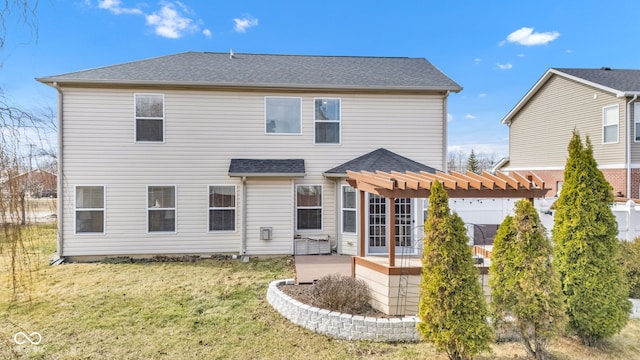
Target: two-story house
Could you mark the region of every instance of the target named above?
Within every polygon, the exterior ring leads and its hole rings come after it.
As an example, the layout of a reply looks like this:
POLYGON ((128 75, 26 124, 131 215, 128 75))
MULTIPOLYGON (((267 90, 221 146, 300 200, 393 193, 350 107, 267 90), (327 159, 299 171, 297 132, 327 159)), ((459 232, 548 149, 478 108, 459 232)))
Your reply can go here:
POLYGON ((598 165, 618 196, 639 198, 640 177, 640 104, 637 99, 640 94, 640 70, 561 68, 550 68, 504 118, 501 122, 509 126, 509 158, 497 167, 502 171, 515 171, 532 170, 552 188, 551 194, 557 194, 562 186, 564 168, 568 154, 567 147, 575 128, 582 137, 589 136, 598 165))
MULTIPOLYGON (((346 170, 432 171, 446 167, 447 98, 450 92, 458 92, 462 88, 423 58, 271 55, 189 52, 36 79, 58 90, 59 162, 59 257, 90 258, 106 256, 233 253, 251 255, 294 253, 294 239, 328 239, 338 253, 355 254, 357 250, 356 212, 367 211, 368 253, 387 252, 387 242, 379 228, 386 214, 382 199, 371 195, 365 209, 358 208, 357 192, 346 183, 346 170)), ((395 205, 407 228, 422 222, 423 210, 416 200, 398 200, 395 205)))

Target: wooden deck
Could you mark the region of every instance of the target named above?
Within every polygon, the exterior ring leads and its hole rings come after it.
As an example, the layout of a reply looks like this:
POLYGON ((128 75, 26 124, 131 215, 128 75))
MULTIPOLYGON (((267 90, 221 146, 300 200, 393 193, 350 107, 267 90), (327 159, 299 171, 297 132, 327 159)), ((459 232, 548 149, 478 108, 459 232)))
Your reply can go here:
POLYGON ((352 256, 321 255, 304 255, 306 256, 295 255, 296 282, 300 284, 311 283, 323 277, 323 276, 335 273, 348 276, 352 276, 352 256))

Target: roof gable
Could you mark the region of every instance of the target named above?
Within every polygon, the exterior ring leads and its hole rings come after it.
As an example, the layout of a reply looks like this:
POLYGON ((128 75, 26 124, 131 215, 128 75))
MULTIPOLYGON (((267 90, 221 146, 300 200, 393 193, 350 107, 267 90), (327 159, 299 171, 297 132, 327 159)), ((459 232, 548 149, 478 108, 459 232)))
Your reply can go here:
POLYGON ((361 172, 363 171, 372 172, 381 171, 389 173, 393 171, 402 172, 422 172, 435 173, 436 169, 420 163, 395 153, 383 148, 378 149, 347 162, 325 172, 325 176, 343 177, 347 175, 347 171, 361 172))
POLYGON ((61 83, 155 85, 206 86, 267 88, 366 89, 426 90, 459 92, 462 88, 424 58, 388 57, 309 56, 294 55, 238 54, 203 52, 186 52, 177 54, 41 78, 36 79, 46 84, 61 83))
POLYGON ((587 86, 591 86, 619 97, 640 95, 640 70, 628 70, 604 68, 597 69, 579 68, 550 68, 545 73, 513 108, 509 112, 502 120, 501 122, 505 124, 509 124, 514 116, 528 103, 551 77, 558 76, 578 82, 587 86))

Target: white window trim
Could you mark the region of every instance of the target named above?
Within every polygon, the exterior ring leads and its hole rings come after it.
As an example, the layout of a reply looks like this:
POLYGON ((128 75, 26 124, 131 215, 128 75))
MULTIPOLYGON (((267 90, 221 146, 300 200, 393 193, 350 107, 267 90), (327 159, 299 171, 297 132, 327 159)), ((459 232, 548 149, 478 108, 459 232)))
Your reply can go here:
POLYGON ((238 199, 237 186, 234 184, 213 184, 207 186, 207 227, 208 233, 214 234, 229 233, 236 233, 238 230, 238 216, 237 203, 238 199), (209 203, 210 189, 212 187, 234 187, 235 207, 211 207, 209 203), (210 210, 228 210, 233 208, 234 212, 234 230, 210 230, 210 210))
POLYGON ((265 96, 264 99, 263 113, 264 123, 264 134, 270 136, 299 136, 303 134, 303 104, 302 97, 284 96, 265 96), (294 99, 298 99, 300 104, 300 131, 297 133, 277 133, 267 132, 267 98, 294 99))
POLYGON ((324 186, 320 184, 296 184, 294 191, 295 191, 294 195, 295 207, 295 232, 305 233, 322 232, 324 229, 324 186), (297 192, 299 186, 306 186, 310 187, 315 186, 319 186, 321 193, 321 206, 310 206, 302 207, 298 206, 297 199, 297 192), (321 212, 321 223, 320 229, 298 229, 298 209, 317 209, 319 208, 321 212))
POLYGON ((134 93, 133 109, 134 131, 134 143, 145 144, 164 144, 166 140, 166 118, 165 99, 165 95, 161 93, 134 93), (138 95, 142 95, 160 96, 162 97, 162 134, 162 141, 137 141, 137 119, 159 120, 159 118, 153 117, 142 117, 138 118, 136 115, 136 101, 138 95))
POLYGON ((152 185, 147 185, 146 188, 145 198, 146 218, 146 233, 155 235, 160 234, 177 234, 178 230, 178 209, 177 211, 178 188, 176 185, 160 184, 154 184, 152 185), (174 187, 174 208, 149 208, 149 187, 174 187), (174 210, 174 231, 149 231, 149 210, 174 210))
POLYGON ((620 115, 619 106, 620 105, 616 104, 614 105, 604 106, 602 109, 602 144, 615 144, 619 143, 620 133, 620 115), (613 108, 615 107, 616 108, 618 113, 617 120, 616 124, 615 125, 617 128, 616 137, 616 141, 606 142, 605 141, 605 126, 613 126, 613 124, 605 125, 605 113, 607 109, 613 108))
POLYGON ((640 131, 640 102, 634 102, 634 131, 632 137, 633 135, 634 142, 640 142, 640 140, 636 140, 636 134, 639 129, 640 131))
POLYGON ((355 208, 344 208, 344 188, 353 188, 349 185, 342 184, 340 190, 340 208, 341 234, 357 234, 358 230, 358 224, 357 209, 358 205, 359 191, 355 189, 355 208), (353 211, 356 215, 356 223, 355 227, 356 227, 354 232, 346 231, 344 229, 344 211, 353 211))
POLYGON ((342 139, 342 103, 341 98, 327 97, 317 97, 313 99, 313 107, 314 129, 314 145, 327 146, 332 146, 341 145, 342 139), (320 120, 316 119, 315 102, 320 99, 333 100, 339 100, 339 120, 320 120), (339 123, 339 141, 336 143, 318 143, 316 140, 316 122, 327 123, 339 123))
POLYGON ((107 190, 106 185, 102 184, 81 184, 74 186, 74 221, 73 223, 74 235, 84 236, 99 235, 106 235, 106 198, 107 190), (77 232, 77 214, 78 210, 77 205, 77 187, 103 187, 103 208, 85 208, 79 211, 94 211, 99 210, 103 211, 103 232, 77 232))

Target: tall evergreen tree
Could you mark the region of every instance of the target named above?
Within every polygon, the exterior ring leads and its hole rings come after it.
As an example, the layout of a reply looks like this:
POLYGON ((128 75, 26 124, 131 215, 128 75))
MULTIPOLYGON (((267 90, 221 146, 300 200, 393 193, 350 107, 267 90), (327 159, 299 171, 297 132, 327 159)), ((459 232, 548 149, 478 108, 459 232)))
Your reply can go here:
POLYGON ((478 278, 479 272, 474 266, 464 223, 457 214, 451 214, 448 204, 448 196, 442 184, 435 181, 431 190, 429 213, 425 226, 423 265, 419 310, 420 321, 418 329, 423 339, 433 342, 438 351, 444 351, 450 359, 470 359, 480 352, 489 350, 488 342, 492 336, 492 331, 487 322, 487 311, 483 293, 478 278))
POLYGON ((555 245, 554 257, 556 267, 560 273, 569 321, 569 328, 577 334, 585 344, 593 346, 601 340, 618 333, 627 323, 631 307, 631 303, 627 300, 628 288, 619 259, 619 247, 617 239, 617 223, 611 208, 614 199, 611 186, 597 166, 588 136, 584 146, 576 130, 573 135, 568 147, 569 156, 565 167, 564 184, 556 205, 556 211, 554 219, 553 238, 555 245))
POLYGON ((564 322, 565 318, 559 277, 552 265, 552 247, 536 210, 530 201, 521 200, 515 203, 515 217, 506 217, 501 225, 495 238, 492 256, 490 287, 492 292, 492 308, 495 321, 498 325, 508 316, 512 316, 515 326, 519 332, 527 352, 536 359, 547 359, 550 355, 547 348, 548 342, 558 335, 564 322))
POLYGON ((473 149, 472 149, 467 161, 466 169, 471 172, 479 174, 481 173, 481 167, 473 149))

